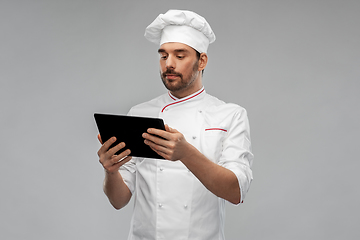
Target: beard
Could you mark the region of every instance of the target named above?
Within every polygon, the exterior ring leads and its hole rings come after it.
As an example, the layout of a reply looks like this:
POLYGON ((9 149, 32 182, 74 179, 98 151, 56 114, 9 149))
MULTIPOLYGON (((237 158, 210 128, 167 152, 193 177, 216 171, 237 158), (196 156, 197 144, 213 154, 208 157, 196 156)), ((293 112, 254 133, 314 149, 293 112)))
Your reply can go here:
POLYGON ((197 71, 198 67, 198 62, 196 62, 193 67, 191 72, 188 74, 184 76, 183 74, 176 72, 174 70, 166 68, 168 69, 164 72, 160 74, 162 81, 164 85, 169 91, 174 92, 180 91, 185 89, 189 87, 196 79, 198 76, 199 72, 197 71), (178 80, 170 80, 166 78, 167 73, 168 74, 177 75, 180 79, 180 81, 178 80))

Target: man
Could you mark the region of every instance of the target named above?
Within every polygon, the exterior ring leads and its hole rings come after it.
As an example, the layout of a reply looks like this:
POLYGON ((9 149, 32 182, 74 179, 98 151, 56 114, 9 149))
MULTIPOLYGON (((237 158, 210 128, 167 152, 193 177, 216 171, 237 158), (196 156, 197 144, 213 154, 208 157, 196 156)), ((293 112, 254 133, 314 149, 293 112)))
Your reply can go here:
POLYGON ((171 10, 164 14, 160 14, 146 29, 145 38, 160 45, 158 52, 160 56, 160 72, 162 81, 169 92, 150 101, 137 105, 130 110, 129 115, 162 118, 166 124, 166 131, 150 128, 143 136, 145 143, 166 160, 131 157, 131 149, 126 149, 126 143, 121 143, 109 150, 109 146, 116 141, 114 137, 105 142, 97 153, 105 170, 104 191, 112 205, 117 209, 124 207, 129 201, 132 195, 136 195, 129 239, 163 239, 167 240, 182 239, 224 239, 224 222, 225 200, 237 205, 242 202, 252 180, 251 166, 253 157, 251 150, 248 119, 245 109, 235 104, 227 104, 206 93, 202 84, 202 73, 208 62, 207 49, 209 45, 215 40, 215 36, 206 20, 202 17, 190 11, 171 10), (118 155, 113 154, 122 149, 122 153, 118 155))

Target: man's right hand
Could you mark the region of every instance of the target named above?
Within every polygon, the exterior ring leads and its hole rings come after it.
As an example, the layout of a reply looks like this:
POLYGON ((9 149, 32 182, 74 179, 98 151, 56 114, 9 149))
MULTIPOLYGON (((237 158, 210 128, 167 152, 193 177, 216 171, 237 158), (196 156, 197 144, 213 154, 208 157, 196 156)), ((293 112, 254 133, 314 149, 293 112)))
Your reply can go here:
POLYGON ((115 155, 117 152, 125 147, 125 143, 122 142, 115 146, 109 149, 110 146, 116 141, 116 137, 113 137, 108 140, 103 144, 100 134, 99 133, 98 138, 99 141, 102 145, 98 151, 99 161, 102 165, 107 173, 111 173, 110 174, 118 172, 119 168, 124 164, 133 158, 130 156, 128 156, 131 152, 129 149, 125 150, 118 155, 115 155))

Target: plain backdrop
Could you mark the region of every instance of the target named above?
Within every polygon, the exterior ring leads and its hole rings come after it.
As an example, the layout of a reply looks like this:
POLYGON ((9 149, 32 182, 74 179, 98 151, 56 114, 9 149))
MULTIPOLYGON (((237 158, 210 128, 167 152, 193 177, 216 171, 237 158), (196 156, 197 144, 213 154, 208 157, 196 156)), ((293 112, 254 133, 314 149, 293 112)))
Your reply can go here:
POLYGON ((103 171, 96 154, 99 146, 93 112, 126 114, 130 107, 166 92, 159 77, 157 46, 143 38, 144 30, 159 14, 171 9, 193 10, 206 18, 217 36, 216 42, 208 50, 209 62, 204 75, 204 85, 207 92, 227 102, 237 103, 248 110, 254 156, 254 180, 243 204, 237 207, 227 203, 226 234, 228 240, 249 239, 301 240, 306 239, 359 239, 359 173, 360 71, 360 0, 310 0, 168 1, 76 0, 0 0, 0 149, 0 239, 47 239, 127 239, 133 203, 118 211, 113 209, 102 191, 103 171))

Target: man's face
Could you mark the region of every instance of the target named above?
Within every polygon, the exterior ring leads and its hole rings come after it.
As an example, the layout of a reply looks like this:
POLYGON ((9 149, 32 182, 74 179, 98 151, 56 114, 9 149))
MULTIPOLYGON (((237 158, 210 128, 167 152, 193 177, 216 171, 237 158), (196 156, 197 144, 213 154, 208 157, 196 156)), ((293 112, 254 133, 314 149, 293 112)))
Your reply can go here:
POLYGON ((195 50, 187 45, 180 43, 165 43, 160 47, 158 51, 160 55, 160 74, 163 82, 166 88, 175 95, 187 95, 197 91, 199 87, 199 81, 201 88, 201 84, 200 73, 198 68, 199 64, 199 61, 195 50))

